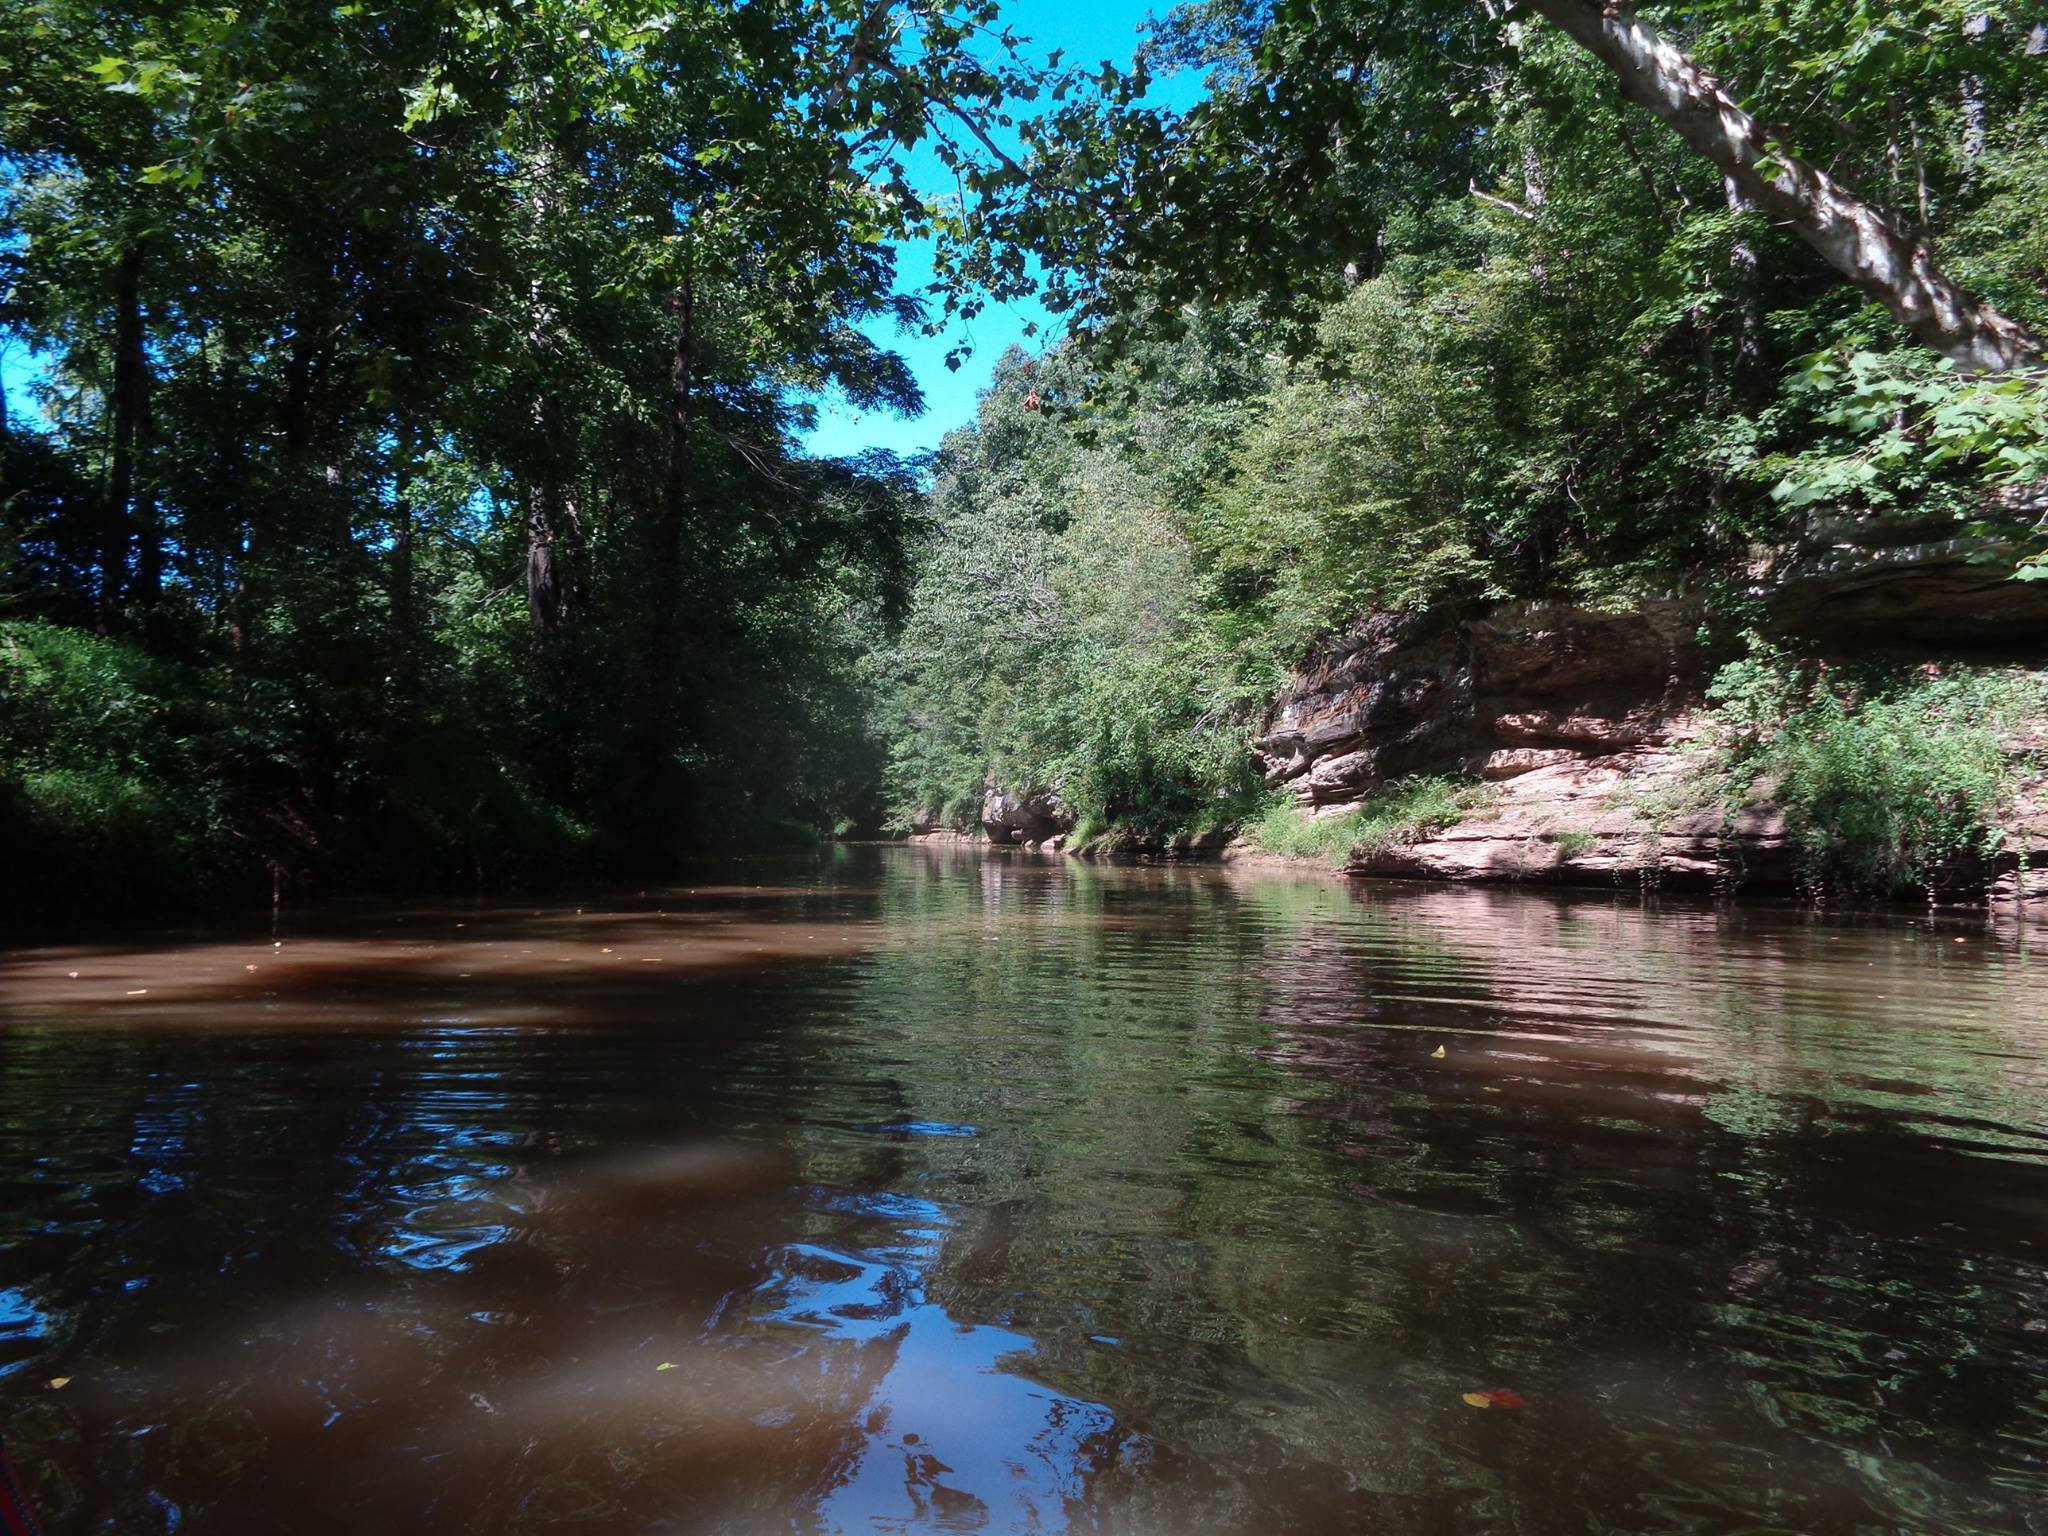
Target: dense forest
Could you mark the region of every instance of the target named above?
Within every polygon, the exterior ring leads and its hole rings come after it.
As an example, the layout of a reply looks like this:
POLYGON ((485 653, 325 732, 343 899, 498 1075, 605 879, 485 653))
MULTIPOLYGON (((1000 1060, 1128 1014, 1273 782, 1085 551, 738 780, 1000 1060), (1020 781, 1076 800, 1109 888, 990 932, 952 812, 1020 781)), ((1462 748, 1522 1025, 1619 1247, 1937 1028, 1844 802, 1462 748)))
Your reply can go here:
POLYGON ((2048 327, 2048 22, 2021 5, 1721 3, 1627 11, 1565 2, 1196 4, 1158 17, 1129 63, 1068 61, 1015 34, 991 4, 752 0, 646 14, 602 0, 361 0, 326 6, 0 0, 0 334, 44 365, 0 421, 0 844, 67 903, 513 879, 656 865, 705 843, 974 819, 987 784, 1057 792, 1090 835, 1154 841, 1258 814, 1246 735, 1306 646, 1362 611, 1536 594, 1611 600, 1697 587, 1741 634, 1744 559, 1821 511, 1980 524, 2026 520, 2048 453, 2040 336, 2048 327), (915 413, 918 388, 883 337, 1033 290, 1073 320, 1058 346, 1000 359, 976 421, 931 462, 806 457, 799 437, 822 393, 915 413), (932 291, 899 284, 894 251, 908 238, 936 242, 932 291), (1208 87, 1184 112, 1153 104, 1151 81, 1193 70, 1208 87), (912 184, 914 146, 949 171, 942 197, 912 184))
POLYGON ((9 0, 4 9, 5 329, 50 361, 34 417, 9 413, 0 557, 0 820, 10 852, 76 902, 195 890, 485 879, 656 861, 692 839, 774 835, 871 813, 876 770, 852 656, 901 604, 916 487, 900 463, 806 461, 792 439, 818 390, 914 411, 915 385, 858 322, 919 317, 919 299, 895 292, 890 240, 938 217, 890 172, 888 153, 923 133, 928 92, 963 100, 1000 94, 1001 80, 963 51, 973 14, 926 12, 870 58, 859 12, 813 4, 706 5, 651 17, 611 3, 99 6, 9 0))
MULTIPOLYGON (((1184 847, 1272 813, 1245 743, 1304 654, 1359 614, 1540 597, 1619 607, 1664 593, 1697 594, 1731 711, 1795 724, 1768 768, 1784 789, 1810 780, 1818 816, 1920 822, 1910 830, 1829 827, 1835 843, 1918 838, 1927 848, 1832 848, 1827 872, 1912 884, 1913 862, 1984 831, 2000 721, 2039 707, 2035 689, 2004 680, 1863 682, 1847 706, 1756 633, 1755 557, 1824 522, 1874 522, 2023 549, 2007 572, 2036 578, 2048 406, 2037 337, 2048 317, 2048 29, 2030 12, 1969 6, 1721 5, 1657 8, 1654 26, 1594 6, 1238 6, 1183 7, 1152 32, 1147 59, 1211 72, 1212 94, 1183 120, 1077 109, 1048 133, 1046 161, 1121 153, 1115 173, 1021 217, 1061 264, 1085 326, 1049 356, 1005 358, 975 423, 940 452, 916 601, 901 641, 881 654, 898 824, 972 824, 987 783, 1059 796, 1082 843, 1184 847), (1802 753, 1857 761, 1905 751, 1892 782, 1843 786, 1829 764, 1804 775, 1802 753), (1652 83, 1620 34, 1632 27, 1675 71, 1652 83)), ((1456 786, 1415 783, 1402 792, 1455 810, 1456 786)))

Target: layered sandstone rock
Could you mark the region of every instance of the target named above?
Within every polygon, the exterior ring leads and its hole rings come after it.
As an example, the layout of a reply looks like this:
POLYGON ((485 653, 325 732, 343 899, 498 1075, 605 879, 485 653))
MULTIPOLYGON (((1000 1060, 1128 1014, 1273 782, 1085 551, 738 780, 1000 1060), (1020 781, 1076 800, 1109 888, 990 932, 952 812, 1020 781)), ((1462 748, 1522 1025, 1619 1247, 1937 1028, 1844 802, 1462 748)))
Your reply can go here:
MULTIPOLYGON (((1617 610, 1534 602, 1489 605, 1454 615, 1373 615, 1316 654, 1274 706, 1254 747, 1268 782, 1291 786, 1306 811, 1328 814, 1365 799, 1383 782, 1417 772, 1470 775, 1486 782, 1485 802, 1457 824, 1418 841, 1361 856, 1355 874, 1787 890, 1797 882, 1784 816, 1763 797, 1746 809, 1688 808, 1686 762, 1702 731, 1703 689, 1718 660, 1701 649, 1704 607, 1676 597, 1617 610)), ((2021 538, 1956 537, 1952 526, 1906 528, 1816 524, 1805 541, 1755 567, 1760 623, 1784 645, 1821 658, 2048 663, 2048 586, 2009 579, 2021 538)), ((2015 809, 1998 854, 1982 872, 1995 897, 2048 896, 2048 792, 2029 791, 2015 809)))
POLYGON ((1072 818, 1054 793, 1045 790, 1023 796, 992 784, 986 788, 981 809, 981 825, 989 841, 993 843, 1059 847, 1072 826, 1072 818))

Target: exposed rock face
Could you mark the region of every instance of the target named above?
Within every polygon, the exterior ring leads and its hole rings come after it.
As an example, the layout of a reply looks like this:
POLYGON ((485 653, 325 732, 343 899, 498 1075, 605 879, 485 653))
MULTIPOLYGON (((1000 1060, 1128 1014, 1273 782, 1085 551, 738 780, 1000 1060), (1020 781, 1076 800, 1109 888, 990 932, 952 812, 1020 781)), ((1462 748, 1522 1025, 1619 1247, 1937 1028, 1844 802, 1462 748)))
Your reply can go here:
POLYGON ((911 819, 907 838, 911 843, 940 845, 989 843, 1060 852, 1073 825, 1073 816, 1050 790, 1021 795, 990 782, 984 788, 977 828, 965 829, 949 824, 940 810, 919 811, 911 819))
POLYGON ((2048 628, 2048 594, 2041 583, 2014 582, 2009 575, 2018 559, 2040 543, 2032 521, 2048 508, 2017 494, 2005 497, 2005 511, 2019 513, 2002 528, 1961 533, 1953 521, 1883 524, 1817 517, 1803 542, 1756 567, 1759 589, 1768 592, 1772 627, 1788 635, 1810 638, 1825 652, 1908 656, 2010 654, 2038 656, 2048 628))
POLYGON ((1059 847, 1072 826, 1072 818, 1052 792, 1043 791, 1027 795, 1020 795, 991 784, 986 788, 981 809, 981 822, 988 839, 993 843, 1059 847))
MULTIPOLYGON (((1782 814, 1766 803, 1734 813, 1678 810, 1684 746, 1699 735, 1702 691, 1716 661, 1700 648, 1701 606, 1673 598, 1618 611, 1522 601, 1447 616, 1372 615, 1317 655, 1276 703, 1254 748, 1269 783, 1291 785, 1306 809, 1322 812, 1362 800, 1381 782, 1415 772, 1465 773, 1489 782, 1488 802, 1455 826, 1360 860, 1355 874, 1475 879, 1531 879, 1784 889, 1795 883, 1794 853, 1782 814)), ((1953 539, 1951 527, 1868 530, 1819 525, 1809 541, 1755 570, 1767 629, 1811 655, 1933 660, 2048 659, 2048 585, 2010 581, 2015 542, 1953 539)), ((1995 896, 2048 895, 2048 804, 2018 806, 1999 867, 1986 870, 1995 896)))
POLYGON ((1671 743, 1676 721, 1695 700, 1706 669, 1693 636, 1701 616, 1695 606, 1670 600, 1615 614, 1541 602, 1500 605, 1473 616, 1434 619, 1382 614, 1367 619, 1312 664, 1280 699, 1254 749, 1269 783, 1293 783, 1306 805, 1349 804, 1386 779, 1424 770, 1464 772, 1505 779, 1628 748, 1671 743))

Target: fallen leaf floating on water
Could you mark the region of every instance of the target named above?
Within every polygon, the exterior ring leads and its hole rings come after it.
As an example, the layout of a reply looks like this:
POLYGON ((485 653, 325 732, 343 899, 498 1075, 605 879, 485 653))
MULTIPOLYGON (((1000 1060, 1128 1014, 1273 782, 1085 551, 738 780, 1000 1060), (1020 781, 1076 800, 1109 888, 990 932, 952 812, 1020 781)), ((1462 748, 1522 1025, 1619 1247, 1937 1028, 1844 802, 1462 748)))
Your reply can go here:
POLYGON ((1447 1056, 1445 1047, 1441 1045, 1431 1053, 1431 1059, 1443 1059, 1447 1056))
POLYGON ((51 1378, 48 1382, 48 1387, 52 1390, 60 1390, 69 1384, 71 1377, 66 1376, 51 1378))
POLYGON ((1507 1388, 1491 1388, 1462 1394, 1462 1400, 1472 1407, 1484 1409, 1494 1408, 1509 1409, 1522 1409, 1526 1401, 1517 1393, 1507 1388))
POLYGON ((131 989, 125 994, 132 997, 147 995, 148 989, 131 989))
POLYGON ((656 1372, 672 1371, 678 1368, 675 1362, 662 1362, 656 1366, 656 1372))

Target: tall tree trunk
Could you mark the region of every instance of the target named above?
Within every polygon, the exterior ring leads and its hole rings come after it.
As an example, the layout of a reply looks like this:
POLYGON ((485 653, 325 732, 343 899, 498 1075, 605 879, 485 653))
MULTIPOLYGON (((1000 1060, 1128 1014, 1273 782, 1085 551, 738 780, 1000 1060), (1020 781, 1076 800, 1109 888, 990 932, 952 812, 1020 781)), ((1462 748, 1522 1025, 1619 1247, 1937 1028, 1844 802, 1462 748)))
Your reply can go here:
MULTIPOLYGON (((695 377, 694 287, 687 275, 671 295, 667 309, 673 326, 662 494, 657 505, 649 553, 653 587, 647 635, 647 659, 649 748, 643 762, 655 804, 668 805, 672 788, 665 765, 672 763, 679 734, 678 652, 680 647, 684 582, 681 561, 683 532, 688 520, 695 377)), ((663 825, 650 822, 649 835, 666 835, 663 825)))
POLYGON ((1624 95, 1646 107, 1713 163, 1761 210, 1786 223, 1833 266, 1880 303, 1919 340, 1972 372, 2005 372, 2040 361, 2044 344, 2028 328, 1961 288, 1940 268, 1923 238, 1902 234, 1900 224, 1819 169, 1771 142, 1757 123, 1685 53, 1617 4, 1610 8, 1595 0, 1527 0, 1531 5, 1616 72, 1624 95))
POLYGON ((410 419, 401 419, 395 430, 395 450, 393 467, 392 542, 389 599, 390 625, 395 637, 402 643, 411 638, 414 616, 414 555, 415 521, 411 498, 417 432, 410 419))
MULTIPOLYGON (((553 394, 555 383, 548 364, 556 349, 557 317, 538 271, 530 280, 526 339, 534 362, 534 394, 529 412, 533 431, 533 469, 525 489, 527 549, 525 585, 530 624, 543 649, 553 653, 570 626, 573 610, 572 558, 575 529, 575 502, 564 489, 561 414, 553 394)), ((544 137, 534 150, 528 211, 536 240, 544 240, 553 209, 558 152, 553 141, 544 137)))
POLYGON ((571 611, 568 564, 567 508, 550 472, 527 487, 527 546, 526 591, 530 622, 536 637, 547 646, 559 641, 567 629, 571 611))
POLYGON ((311 328, 314 323, 310 313, 303 310, 292 317, 292 334, 286 346, 285 385, 281 425, 282 445, 273 469, 271 493, 259 516, 251 519, 249 553, 253 561, 262 562, 275 552, 288 547, 301 522, 310 495, 305 472, 310 449, 312 408, 319 367, 319 345, 311 328))
POLYGON ((131 361, 135 406, 135 476, 131 493, 136 552, 135 593, 145 605, 153 606, 161 599, 165 561, 164 533, 155 472, 156 435, 150 375, 143 343, 144 318, 138 310, 135 347, 131 361))
POLYGON ((135 508, 138 461, 147 409, 147 373, 140 289, 142 254, 132 241, 123 249, 115 272, 115 325, 111 396, 112 436, 106 513, 102 531, 100 600, 103 615, 110 615, 123 601, 136 528, 135 508))
POLYGON ((685 521, 694 383, 694 295, 692 283, 686 277, 670 298, 669 309, 673 330, 664 482, 657 550, 662 577, 670 577, 679 554, 681 533, 685 521))
MULTIPOLYGON (((1974 73, 1964 78, 1962 90, 1962 113, 1964 120, 1963 153, 1966 165, 1973 166, 1981 157, 1988 141, 1988 117, 1982 80, 1974 73)), ((1964 36, 1973 43, 1981 43, 1989 34, 1991 19, 1988 13, 1975 13, 1966 18, 1963 28, 1964 36)))
MULTIPOLYGON (((1755 248, 1746 234, 1738 232, 1730 245, 1730 279, 1736 314, 1736 333, 1730 371, 1731 381, 1738 397, 1744 396, 1757 379, 1763 353, 1763 324, 1761 308, 1760 262, 1755 248)), ((1739 216, 1755 211, 1732 176, 1723 175, 1723 190, 1728 213, 1739 216)))

